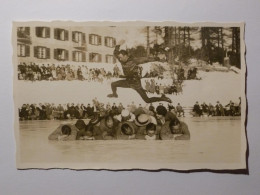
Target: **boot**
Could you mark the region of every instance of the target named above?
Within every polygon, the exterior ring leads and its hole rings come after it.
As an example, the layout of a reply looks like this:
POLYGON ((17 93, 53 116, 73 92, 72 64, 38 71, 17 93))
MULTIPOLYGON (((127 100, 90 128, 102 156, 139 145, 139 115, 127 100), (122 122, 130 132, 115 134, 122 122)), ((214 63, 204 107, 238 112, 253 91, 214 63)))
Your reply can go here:
POLYGON ((107 97, 112 98, 118 98, 118 95, 116 94, 110 94, 108 95, 107 96, 107 97))
POLYGON ((161 94, 163 95, 161 97, 162 101, 165 101, 169 103, 172 103, 171 99, 165 96, 165 94, 161 94))

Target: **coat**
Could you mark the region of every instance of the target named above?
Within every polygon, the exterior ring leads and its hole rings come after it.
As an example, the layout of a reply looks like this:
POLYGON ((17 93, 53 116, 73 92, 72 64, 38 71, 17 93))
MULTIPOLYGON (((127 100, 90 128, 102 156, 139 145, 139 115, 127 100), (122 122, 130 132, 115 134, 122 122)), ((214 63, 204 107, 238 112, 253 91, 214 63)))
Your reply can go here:
POLYGON ((137 65, 142 64, 151 61, 155 61, 151 58, 145 58, 147 57, 139 58, 134 58, 131 56, 129 56, 128 60, 125 62, 121 61, 119 57, 118 58, 119 53, 120 45, 115 46, 114 55, 119 61, 121 63, 123 72, 126 78, 133 79, 138 78, 136 79, 140 79, 142 75, 140 73, 139 66, 137 65))
POLYGON ((176 135, 180 135, 178 136, 180 137, 184 135, 190 137, 190 135, 187 124, 184 122, 180 121, 180 128, 173 133, 171 131, 169 126, 170 122, 171 121, 167 121, 162 127, 160 133, 160 138, 163 140, 171 140, 175 139, 176 135))

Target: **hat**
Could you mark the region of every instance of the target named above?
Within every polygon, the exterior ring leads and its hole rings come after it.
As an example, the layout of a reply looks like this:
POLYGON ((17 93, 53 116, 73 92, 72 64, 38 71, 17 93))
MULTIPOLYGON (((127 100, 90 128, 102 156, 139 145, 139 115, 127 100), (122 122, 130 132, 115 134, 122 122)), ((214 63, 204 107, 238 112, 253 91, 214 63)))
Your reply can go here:
POLYGON ((91 119, 89 122, 89 124, 94 125, 98 124, 100 122, 100 118, 96 113, 91 119))
POLYGON ((86 127, 86 126, 85 122, 81 119, 78 119, 75 125, 78 129, 82 129, 86 127))
POLYGON ((126 127, 129 127, 131 129, 132 133, 133 134, 137 133, 136 132, 135 128, 133 124, 134 123, 128 122, 123 122, 120 128, 121 132, 125 135, 130 135, 132 134, 128 134, 126 131, 126 127))
POLYGON ((156 108, 156 111, 158 115, 163 115, 164 117, 167 113, 167 110, 164 106, 160 105, 156 108))
POLYGON ((138 126, 145 126, 151 122, 151 117, 149 115, 145 114, 141 114, 137 116, 135 120, 135 124, 138 126))
POLYGON ((70 135, 72 130, 71 131, 71 127, 68 125, 63 125, 61 129, 62 134, 65 135, 70 135))

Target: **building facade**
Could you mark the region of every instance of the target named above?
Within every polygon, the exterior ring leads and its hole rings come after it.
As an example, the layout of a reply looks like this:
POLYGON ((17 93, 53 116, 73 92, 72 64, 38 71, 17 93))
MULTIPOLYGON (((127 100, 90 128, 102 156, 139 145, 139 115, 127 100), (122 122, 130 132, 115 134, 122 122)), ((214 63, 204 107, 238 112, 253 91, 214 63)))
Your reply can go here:
POLYGON ((73 63, 75 64, 80 63, 89 64, 87 63, 96 64, 113 64, 117 62, 113 55, 114 47, 116 44, 116 39, 114 36, 114 31, 113 27, 74 27, 63 26, 59 27, 47 26, 22 26, 17 28, 17 53, 18 63, 26 63, 47 64, 64 64, 73 63))

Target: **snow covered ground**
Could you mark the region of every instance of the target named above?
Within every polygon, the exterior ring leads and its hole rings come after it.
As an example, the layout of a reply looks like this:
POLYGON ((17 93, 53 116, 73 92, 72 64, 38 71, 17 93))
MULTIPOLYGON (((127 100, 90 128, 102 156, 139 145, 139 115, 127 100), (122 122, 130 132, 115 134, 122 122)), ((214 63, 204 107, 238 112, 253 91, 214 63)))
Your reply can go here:
MULTIPOLYGON (((104 81, 103 84, 96 82, 80 81, 77 80, 73 81, 37 81, 33 82, 29 81, 21 81, 17 82, 16 98, 17 96, 17 105, 20 106, 25 103, 45 103, 45 102, 58 104, 73 103, 85 103, 83 104, 91 103, 95 97, 102 102, 118 103, 121 102, 125 105, 127 105, 134 101, 136 105, 140 104, 145 105, 145 103, 137 93, 132 89, 122 88, 118 88, 118 98, 107 98, 107 94, 111 93, 111 81, 104 81)), ((241 86, 241 75, 232 71, 226 72, 210 72, 198 71, 198 77, 201 77, 201 80, 192 80, 184 81, 183 94, 177 95, 168 95, 172 100, 174 105, 180 103, 184 106, 193 106, 196 101, 209 103, 216 104, 216 101, 220 101, 224 105, 231 101, 238 102, 240 97, 244 91, 241 86)), ((170 79, 163 81, 167 83, 171 83, 170 79)), ((144 87, 144 79, 142 82, 144 87)))

